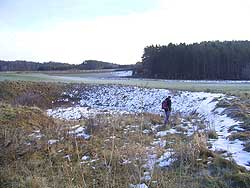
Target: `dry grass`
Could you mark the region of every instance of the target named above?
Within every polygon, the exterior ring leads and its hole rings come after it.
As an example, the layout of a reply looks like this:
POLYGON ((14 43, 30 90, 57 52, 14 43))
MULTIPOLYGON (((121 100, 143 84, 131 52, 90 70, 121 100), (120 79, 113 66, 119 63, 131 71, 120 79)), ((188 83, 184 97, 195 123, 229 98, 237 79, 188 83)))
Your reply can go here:
POLYGON ((215 129, 211 129, 207 130, 207 132, 208 138, 213 139, 218 139, 218 135, 215 129))
MULTIPOLYGON (((172 148, 173 152, 172 158, 176 161, 168 168, 160 168, 155 166, 152 172, 152 179, 148 181, 142 180, 144 172, 148 171, 144 166, 149 151, 148 149, 154 138, 154 134, 143 134, 142 131, 161 117, 145 114, 117 116, 108 116, 100 115, 93 119, 77 121, 62 121, 54 120, 48 117, 40 110, 36 108, 24 107, 13 107, 9 105, 2 105, 0 113, 1 117, 0 141, 1 151, 0 163, 1 167, 0 174, 0 184, 4 187, 29 187, 33 188, 50 187, 127 187, 131 184, 145 183, 151 187, 211 187, 220 187, 221 183, 225 187, 230 187, 231 183, 236 183, 237 173, 244 173, 245 179, 237 179, 242 184, 249 179, 249 174, 235 164, 222 159, 207 149, 207 135, 200 133, 196 133, 191 137, 185 137, 182 135, 171 135, 164 138, 169 141, 173 144, 167 145, 165 149, 172 148), (92 135, 88 141, 69 134, 70 127, 77 124, 86 127, 87 131, 92 135), (40 129, 41 139, 31 135, 33 132, 40 129), (19 116, 19 124, 12 120, 12 116, 19 116), (36 121, 28 121, 20 116, 26 117, 28 116, 36 121), (47 144, 50 139, 59 140, 53 144, 47 144), (88 156, 87 160, 82 160, 82 156, 88 156), (226 171, 227 176, 223 176, 226 171), (202 184, 206 181, 206 185, 202 184)), ((165 148, 160 148, 157 152, 159 156, 163 154, 165 148)))
POLYGON ((143 172, 143 166, 147 151, 147 147, 152 140, 152 137, 143 135, 139 126, 135 128, 134 132, 124 133, 124 129, 131 124, 137 124, 141 117, 135 120, 130 116, 118 118, 119 117, 109 117, 99 116, 94 120, 90 120, 78 122, 68 122, 54 121, 44 115, 42 111, 27 107, 18 107, 14 108, 8 105, 3 105, 0 114, 2 118, 0 134, 1 148, 2 148, 0 164, 1 164, 1 186, 10 187, 94 187, 127 187, 130 182, 139 182, 143 172), (82 138, 78 138, 68 134, 70 126, 79 123, 86 127, 91 134, 90 140, 85 140, 82 138), (30 136, 40 129, 41 138, 30 136), (47 143, 51 139, 55 139, 59 141, 51 145, 47 143), (83 161, 81 156, 88 156, 89 160, 83 161), (18 123, 13 120, 12 116, 18 117, 18 123), (36 120, 35 122, 27 120, 27 114, 30 120, 36 120), (124 162, 129 161, 129 163, 124 162))
MULTIPOLYGON (((193 136, 186 136, 182 134, 169 134, 162 138, 168 143, 164 148, 151 145, 157 138, 153 132, 143 133, 145 129, 150 130, 153 125, 162 124, 163 118, 158 115, 147 114, 125 115, 99 115, 94 118, 77 121, 63 121, 50 118, 40 109, 36 107, 18 106, 19 102, 14 105, 0 103, 0 187, 8 188, 12 187, 29 188, 63 187, 72 188, 92 187, 117 188, 129 187, 130 184, 146 183, 150 188, 159 188, 164 187, 168 188, 191 187, 195 188, 222 187, 237 187, 248 188, 250 176, 248 172, 231 161, 226 160, 207 149, 207 134, 196 131, 193 136), (150 171, 144 166, 153 148, 158 158, 171 148, 172 153, 171 158, 174 162, 168 167, 161 168, 156 164, 151 171, 151 180, 143 180, 144 173, 150 171), (85 128, 91 136, 88 140, 69 134, 75 124, 85 128), (55 144, 48 144, 49 140, 56 140, 55 144)), ((10 102, 22 92, 31 91, 42 92, 46 106, 63 90, 64 86, 48 86, 31 83, 21 83, 25 86, 20 86, 16 83, 12 85, 2 85, 5 94, 9 93, 8 97, 2 96, 2 100, 10 102)), ((181 115, 171 116, 171 122, 174 127, 181 124, 181 115)), ((34 105, 40 104, 36 101, 30 102, 32 97, 24 99, 34 105)), ((189 121, 195 119, 195 115, 189 117, 189 121)))
POLYGON ((36 106, 43 109, 46 109, 58 106, 66 105, 73 101, 78 100, 77 96, 73 98, 70 98, 70 97, 66 95, 67 96, 62 95, 63 92, 69 92, 77 88, 81 87, 81 89, 85 89, 84 84, 74 84, 54 83, 36 82, 14 81, 3 81, 5 82, 0 82, 0 101, 9 103, 13 105, 34 106, 36 106), (68 101, 60 102, 56 102, 56 101, 61 98, 69 98, 71 99, 68 101))

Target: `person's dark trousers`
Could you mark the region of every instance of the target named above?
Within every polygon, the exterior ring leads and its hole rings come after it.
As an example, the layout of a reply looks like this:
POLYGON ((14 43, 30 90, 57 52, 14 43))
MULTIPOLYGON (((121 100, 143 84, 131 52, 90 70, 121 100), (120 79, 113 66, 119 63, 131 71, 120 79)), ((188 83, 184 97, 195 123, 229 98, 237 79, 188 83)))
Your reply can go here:
POLYGON ((165 114, 164 125, 166 125, 169 121, 170 111, 165 110, 165 114))

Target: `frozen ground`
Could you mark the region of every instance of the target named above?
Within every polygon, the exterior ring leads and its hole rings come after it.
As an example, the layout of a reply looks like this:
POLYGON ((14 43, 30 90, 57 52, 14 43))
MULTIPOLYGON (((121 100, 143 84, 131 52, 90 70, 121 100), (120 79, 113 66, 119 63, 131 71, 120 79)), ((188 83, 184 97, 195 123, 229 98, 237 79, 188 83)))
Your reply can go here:
POLYGON ((203 83, 236 83, 238 84, 243 83, 250 83, 250 81, 248 80, 182 80, 182 82, 190 82, 194 83, 192 82, 203 83))
POLYGON ((127 77, 132 76, 133 72, 134 71, 130 70, 128 71, 115 71, 111 73, 112 76, 119 77, 127 77))
MULTIPOLYGON (((243 151, 243 142, 238 140, 229 141, 228 136, 232 133, 228 132, 230 127, 239 125, 240 122, 234 120, 223 113, 224 109, 222 108, 217 108, 216 105, 220 100, 225 99, 229 100, 232 98, 229 98, 223 94, 200 92, 192 92, 184 91, 174 92, 164 89, 153 89, 133 87, 117 86, 88 86, 80 95, 81 99, 78 104, 68 108, 61 108, 50 110, 48 110, 48 114, 54 117, 59 118, 72 120, 77 119, 92 117, 99 113, 138 113, 145 112, 157 114, 162 114, 161 101, 168 95, 172 96, 172 106, 173 108, 172 113, 180 113, 182 117, 198 113, 198 117, 206 123, 207 128, 216 130, 218 135, 218 139, 208 141, 212 144, 212 150, 222 150, 227 152, 225 154, 231 154, 233 159, 239 164, 249 169, 250 153, 243 151)), ((177 131, 174 129, 163 132, 157 132, 155 136, 160 137, 168 134, 173 134, 177 131)), ((161 166, 169 163, 169 160, 165 160, 152 159, 158 161, 161 166)), ((194 126, 189 126, 187 132, 188 136, 194 132, 194 126)), ((69 96, 73 95, 78 92, 73 91, 69 96)), ((169 151, 166 151, 165 157, 169 155, 169 151)))

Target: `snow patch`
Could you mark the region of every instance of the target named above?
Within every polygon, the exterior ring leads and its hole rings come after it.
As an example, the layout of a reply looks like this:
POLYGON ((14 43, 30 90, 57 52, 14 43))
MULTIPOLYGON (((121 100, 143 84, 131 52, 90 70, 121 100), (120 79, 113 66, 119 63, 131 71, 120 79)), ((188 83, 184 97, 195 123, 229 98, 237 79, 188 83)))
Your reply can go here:
POLYGON ((52 140, 48 140, 48 144, 51 145, 56 143, 60 140, 50 139, 52 140))
POLYGON ((160 167, 167 167, 171 165, 171 164, 176 160, 172 158, 172 157, 174 153, 173 151, 168 151, 164 153, 157 161, 158 162, 160 167))
POLYGON ((111 73, 113 76, 120 77, 127 77, 132 76, 133 72, 134 71, 115 71, 111 73))
POLYGON ((86 132, 86 128, 84 127, 79 126, 75 126, 73 127, 77 127, 77 128, 71 131, 69 131, 69 134, 72 134, 76 136, 77 137, 81 137, 85 139, 86 140, 90 139, 91 135, 87 134, 86 132))
POLYGON ((85 161, 87 160, 90 160, 90 157, 85 155, 86 156, 84 156, 80 159, 85 161))
MULTIPOLYGON (((80 106, 72 107, 63 109, 61 108, 54 110, 48 110, 48 115, 58 118, 72 120, 92 117, 99 113, 138 113, 145 112, 157 114, 162 114, 161 103, 166 96, 171 95, 172 97, 172 113, 180 113, 183 115, 197 114, 204 121, 208 128, 212 128, 218 133, 218 140, 210 140, 213 150, 226 150, 232 154, 232 158, 239 164, 247 168, 250 160, 250 153, 243 151, 243 142, 239 141, 234 142, 230 142, 227 137, 231 134, 229 130, 232 126, 239 125, 241 122, 236 121, 224 114, 223 115, 224 108, 216 108, 217 103, 226 97, 224 94, 200 92, 179 91, 173 95, 167 89, 157 89, 121 86, 114 85, 112 86, 107 86, 100 85, 96 86, 91 86, 77 95, 81 97, 80 106)), ((171 130, 158 132, 156 136, 162 137, 168 134, 173 134, 177 133, 175 129, 169 129, 171 130)), ((187 134, 190 135, 196 130, 190 127, 195 122, 190 122, 188 125, 187 134)), ((157 132, 157 126, 153 126, 152 130, 157 132)), ((164 166, 169 164, 165 159, 165 163, 160 163, 164 166)))
POLYGON ((148 186, 144 183, 142 184, 135 184, 137 185, 130 184, 130 188, 148 188, 148 186))

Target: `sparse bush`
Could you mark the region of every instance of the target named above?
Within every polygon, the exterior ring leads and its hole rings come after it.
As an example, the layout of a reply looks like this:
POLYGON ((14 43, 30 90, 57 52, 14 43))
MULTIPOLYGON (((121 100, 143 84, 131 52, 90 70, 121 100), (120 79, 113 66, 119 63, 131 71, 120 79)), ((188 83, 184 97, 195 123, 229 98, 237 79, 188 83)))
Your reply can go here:
POLYGON ((173 146, 174 152, 174 153, 173 157, 175 161, 174 164, 175 165, 179 168, 193 170, 199 166, 201 164, 198 164, 197 160, 201 159, 201 161, 206 160, 209 155, 209 154, 206 143, 207 142, 207 138, 204 134, 200 133, 195 133, 192 138, 191 138, 187 140, 182 140, 182 139, 173 146))
POLYGON ((38 101, 42 101, 42 99, 41 95, 34 93, 30 92, 26 92, 22 94, 21 94, 14 98, 12 104, 16 105, 31 106, 35 106, 40 102, 38 101))
POLYGON ((207 137, 210 139, 218 139, 218 135, 216 131, 214 129, 211 129, 207 130, 206 134, 207 132, 207 137))
POLYGON ((233 174, 225 174, 225 179, 227 183, 230 186, 228 187, 237 188, 249 188, 250 182, 250 174, 248 173, 235 173, 233 174))
POLYGON ((232 133, 229 137, 228 136, 229 140, 234 140, 238 139, 242 141, 245 141, 250 139, 250 131, 245 131, 247 132, 242 132, 232 133))
POLYGON ((244 143, 244 151, 250 152, 250 141, 248 141, 244 143))
MULTIPOLYGON (((57 105, 57 103, 52 103, 52 101, 56 102, 55 101, 60 98, 60 97, 64 91, 71 91, 73 87, 74 88, 77 87, 77 84, 69 84, 55 83, 35 82, 15 81, 3 81, 5 82, 0 82, 0 101, 11 104, 18 105, 37 106, 43 109, 47 109, 60 104, 61 106, 60 101, 57 105)), ((71 100, 79 100, 75 98, 71 100)))
POLYGON ((227 160, 217 155, 217 156, 214 157, 213 164, 212 162, 209 166, 210 171, 212 176, 220 176, 226 174, 230 174, 246 172, 245 168, 240 166, 235 163, 235 161, 231 160, 227 160))

